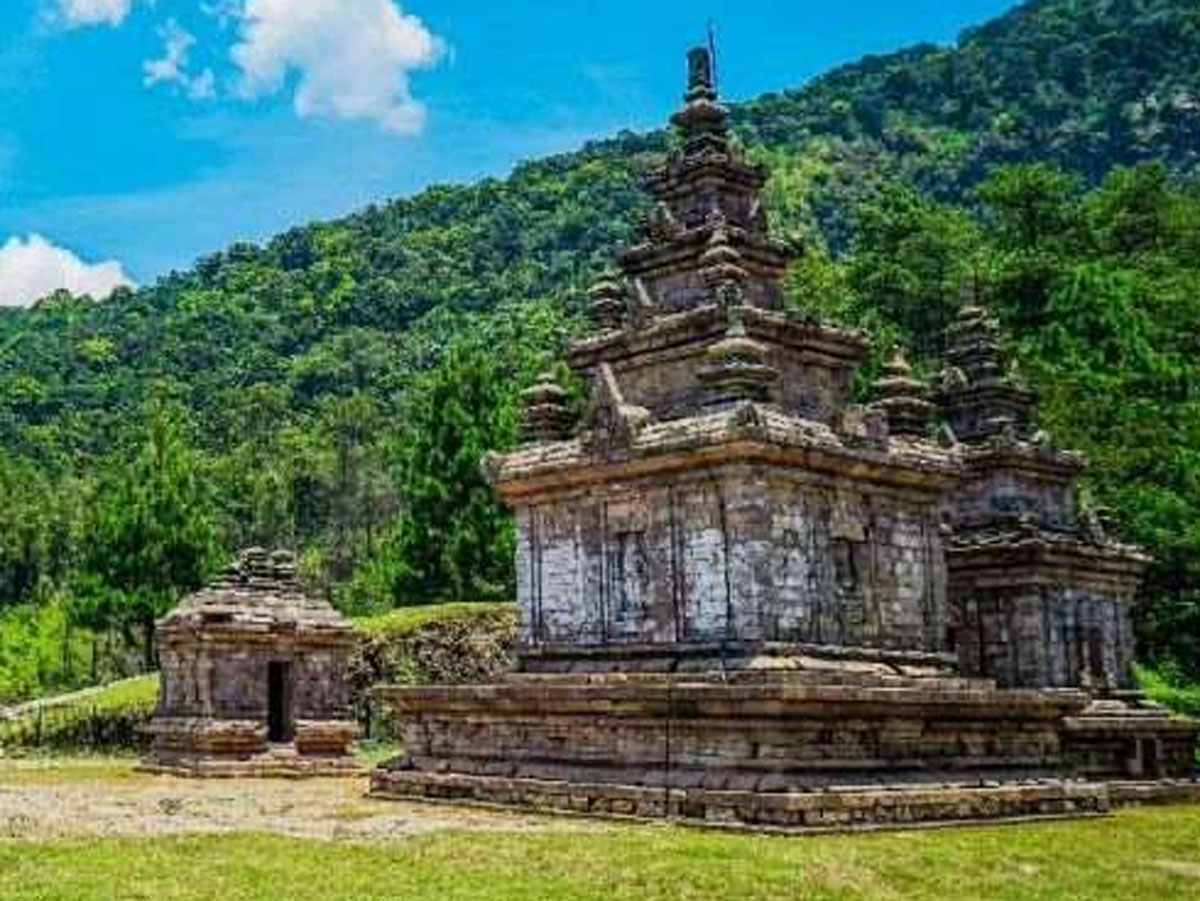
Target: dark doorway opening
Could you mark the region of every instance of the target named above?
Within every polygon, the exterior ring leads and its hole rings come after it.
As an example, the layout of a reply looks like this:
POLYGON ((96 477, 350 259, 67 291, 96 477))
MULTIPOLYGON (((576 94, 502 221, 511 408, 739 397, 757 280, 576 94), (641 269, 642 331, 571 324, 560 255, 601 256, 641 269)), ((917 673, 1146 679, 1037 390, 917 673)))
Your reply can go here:
POLYGON ((1142 776, 1146 778, 1157 779, 1161 777, 1158 742, 1152 738, 1142 738, 1140 742, 1141 748, 1142 776))
POLYGON ((291 712, 291 665, 286 662, 270 662, 268 670, 268 740, 274 744, 289 743, 294 739, 294 733, 291 712))

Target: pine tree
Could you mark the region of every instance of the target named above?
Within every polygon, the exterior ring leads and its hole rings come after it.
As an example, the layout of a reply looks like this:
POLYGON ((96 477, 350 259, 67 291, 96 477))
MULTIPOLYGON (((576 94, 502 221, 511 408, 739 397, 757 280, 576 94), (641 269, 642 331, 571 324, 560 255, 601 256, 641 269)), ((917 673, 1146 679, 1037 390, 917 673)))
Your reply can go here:
POLYGON ((87 572, 103 590, 119 592, 119 600, 110 607, 118 625, 130 632, 141 631, 147 669, 155 665, 154 621, 178 601, 184 592, 201 587, 218 553, 209 493, 199 471, 199 459, 186 441, 178 412, 156 405, 151 411, 142 444, 134 460, 114 471, 99 492, 87 542, 87 572))
POLYGON ((515 535, 510 516, 484 478, 481 467, 485 453, 511 446, 517 431, 512 392, 494 356, 456 345, 428 379, 412 411, 401 450, 400 487, 403 510, 394 535, 393 594, 401 604, 504 600, 511 597, 514 582, 513 559, 515 535))

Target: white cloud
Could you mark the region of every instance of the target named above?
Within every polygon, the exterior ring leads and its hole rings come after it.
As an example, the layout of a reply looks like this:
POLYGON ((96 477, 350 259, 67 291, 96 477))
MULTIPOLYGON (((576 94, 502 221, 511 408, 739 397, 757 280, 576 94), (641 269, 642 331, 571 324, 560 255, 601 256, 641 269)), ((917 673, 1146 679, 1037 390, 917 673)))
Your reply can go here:
POLYGON ((215 20, 220 28, 224 29, 240 20, 242 16, 244 0, 214 0, 210 3, 200 2, 200 9, 203 14, 215 20))
POLYGON ((165 43, 163 57, 145 61, 143 65, 144 83, 148 88, 163 83, 176 85, 189 97, 196 100, 209 99, 215 97, 215 77, 211 69, 206 69, 197 75, 192 75, 188 70, 189 54, 196 41, 195 37, 171 19, 159 32, 165 43))
POLYGON ((422 130, 426 110, 411 94, 409 76, 412 71, 435 64, 444 50, 443 44, 417 17, 405 14, 392 0, 246 0, 237 43, 231 54, 241 73, 241 92, 251 98, 282 91, 291 72, 299 77, 293 106, 300 117, 320 116, 377 121, 386 131, 407 134, 422 130))
POLYGON ((0 306, 27 306, 61 289, 65 289, 75 295, 87 295, 97 299, 107 298, 117 287, 134 285, 117 261, 88 264, 68 250, 55 246, 41 236, 34 234, 25 239, 12 237, 0 249, 0 306))
POLYGON ((83 27, 103 25, 117 26, 121 24, 129 14, 135 0, 58 0, 59 11, 67 27, 83 27))

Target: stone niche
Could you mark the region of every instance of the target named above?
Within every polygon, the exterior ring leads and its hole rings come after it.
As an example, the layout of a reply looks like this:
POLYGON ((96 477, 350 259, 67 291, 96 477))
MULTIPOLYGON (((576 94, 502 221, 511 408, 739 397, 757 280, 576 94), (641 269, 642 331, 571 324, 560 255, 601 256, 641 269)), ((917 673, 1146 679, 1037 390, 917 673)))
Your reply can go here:
POLYGON ((350 711, 346 666, 354 642, 349 624, 329 605, 306 595, 296 580, 294 561, 290 553, 248 550, 214 584, 186 599, 157 625, 163 677, 159 708, 151 727, 154 745, 144 767, 154 771, 197 776, 342 774, 357 769, 351 753, 358 730, 350 711))
POLYGON ((964 343, 976 329, 970 312, 956 333, 961 345, 936 396, 899 357, 887 367, 870 407, 854 405, 850 385, 869 348, 863 335, 814 322, 784 309, 781 278, 798 247, 770 236, 760 197, 766 174, 742 160, 731 143, 706 49, 691 53, 685 108, 675 117, 681 148, 646 180, 653 199, 645 236, 590 292, 597 331, 569 348, 568 364, 592 392, 580 418, 552 373, 524 394, 525 444, 487 462, 487 475, 516 516, 520 631, 516 671, 492 685, 381 688, 405 753, 372 774, 373 795, 792 830, 1098 813, 1127 798, 1197 797, 1191 754, 1198 728, 1119 691, 1132 651, 1128 614, 1144 556, 1091 535, 1073 506, 1076 461, 1031 431, 1031 398, 1003 380, 991 347, 964 343))

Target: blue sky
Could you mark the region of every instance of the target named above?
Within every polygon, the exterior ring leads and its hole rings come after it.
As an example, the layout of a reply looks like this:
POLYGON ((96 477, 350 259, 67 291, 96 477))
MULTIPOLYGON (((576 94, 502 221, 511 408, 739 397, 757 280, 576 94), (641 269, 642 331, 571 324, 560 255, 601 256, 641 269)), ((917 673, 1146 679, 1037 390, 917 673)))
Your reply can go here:
POLYGON ((717 21, 721 37, 724 91, 732 100, 797 85, 839 63, 923 41, 952 42, 962 29, 1013 8, 1013 0, 714 0, 705 3, 614 0, 491 3, 474 0, 5 0, 0 7, 0 304, 26 302, 49 285, 102 293, 123 278, 144 283, 238 239, 262 239, 297 223, 340 215, 363 205, 431 185, 505 173, 520 160, 576 147, 587 138, 660 125, 679 100, 685 49, 702 37, 708 15, 717 21))

